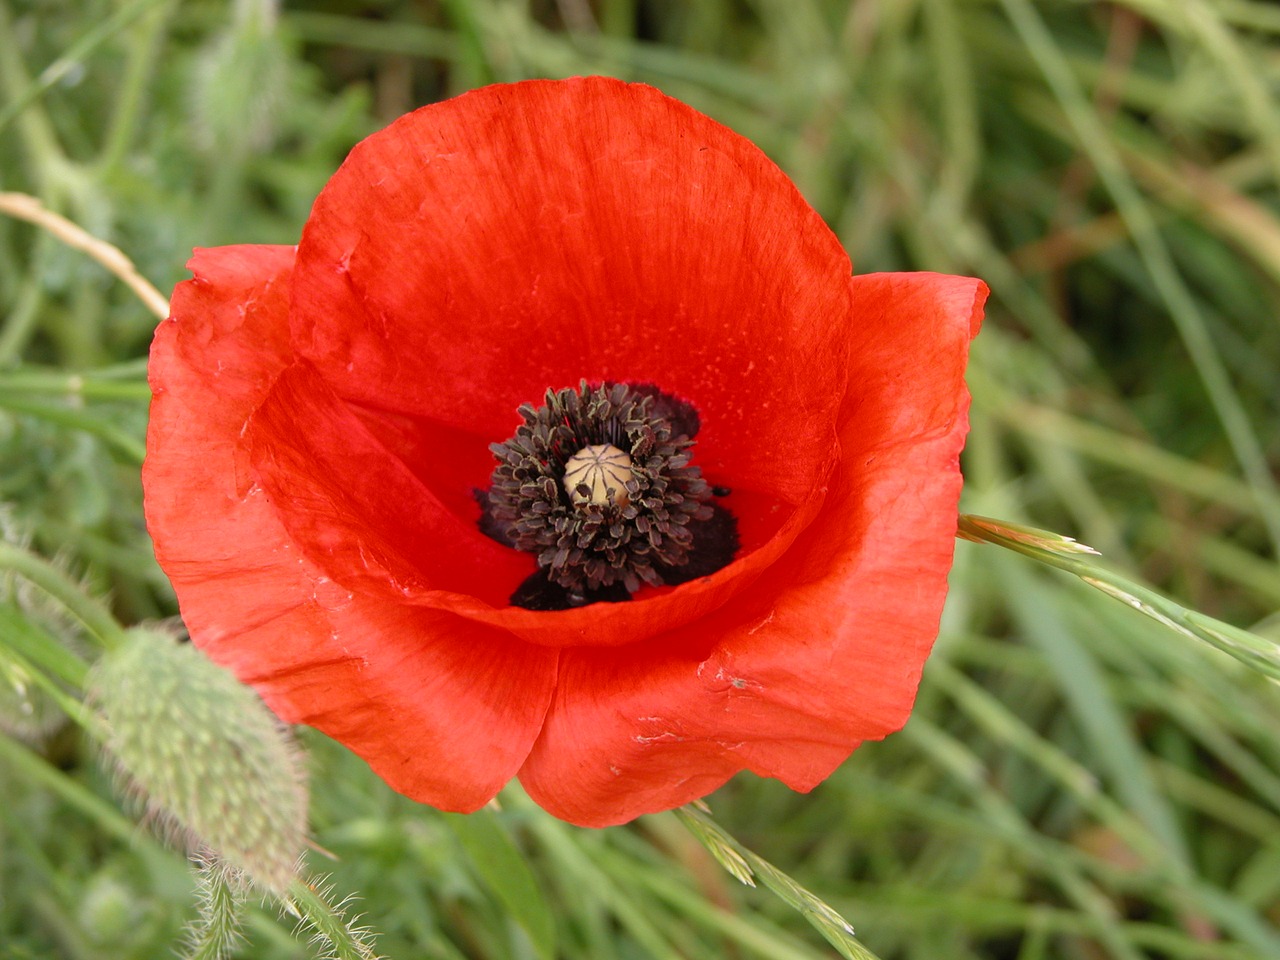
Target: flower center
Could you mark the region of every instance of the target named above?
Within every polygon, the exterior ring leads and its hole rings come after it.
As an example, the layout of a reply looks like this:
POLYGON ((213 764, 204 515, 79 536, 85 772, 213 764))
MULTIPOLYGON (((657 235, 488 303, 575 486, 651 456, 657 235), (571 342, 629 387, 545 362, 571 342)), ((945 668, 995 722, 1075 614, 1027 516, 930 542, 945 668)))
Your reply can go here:
POLYGON ((595 444, 583 448, 566 461, 563 482, 564 489, 574 504, 580 506, 613 504, 625 508, 629 502, 629 495, 625 485, 634 478, 631 458, 627 453, 610 444, 595 444))
POLYGON ((650 385, 608 383, 593 387, 583 381, 577 389, 548 390, 543 406, 524 405, 518 410, 524 421, 509 440, 489 446, 497 460, 489 490, 476 492, 483 511, 480 529, 504 544, 536 554, 540 570, 513 594, 512 604, 536 609, 560 609, 594 602, 626 600, 643 585, 677 584, 727 565, 737 547, 736 524, 725 509, 712 503, 713 491, 690 460, 699 419, 694 408, 650 385))

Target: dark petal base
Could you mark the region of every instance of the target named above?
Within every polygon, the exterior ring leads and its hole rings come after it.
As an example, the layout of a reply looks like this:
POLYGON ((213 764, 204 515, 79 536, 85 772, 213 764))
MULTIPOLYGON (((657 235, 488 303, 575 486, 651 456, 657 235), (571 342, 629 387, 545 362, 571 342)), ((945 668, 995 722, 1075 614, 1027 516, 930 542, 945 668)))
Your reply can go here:
POLYGON ((510 605, 536 611, 550 611, 570 609, 600 602, 621 602, 630 600, 631 596, 621 582, 593 589, 585 588, 581 590, 570 589, 550 580, 547 570, 541 569, 521 583, 510 599, 510 605))
POLYGON ((706 520, 693 522, 690 526, 693 537, 693 544, 685 563, 679 566, 660 565, 657 569, 666 585, 677 585, 710 575, 728 565, 733 559, 740 545, 736 519, 730 511, 718 504, 712 503, 712 516, 706 520))
POLYGON ((481 514, 478 523, 481 533, 504 546, 515 548, 516 544, 510 535, 508 526, 498 521, 492 514, 489 491, 473 487, 472 494, 473 498, 480 508, 481 514))
MULTIPOLYGON (((713 514, 708 520, 693 522, 690 526, 694 537, 693 546, 685 563, 679 566, 656 567, 666 585, 679 585, 714 573, 732 561, 739 547, 736 517, 723 507, 713 503, 713 514)), ((513 606, 540 611, 565 610, 599 602, 622 602, 632 599, 631 595, 620 582, 595 589, 571 590, 550 580, 546 570, 540 570, 525 580, 509 599, 513 606)))
POLYGON ((652 383, 629 384, 630 390, 636 395, 652 397, 650 412, 655 417, 667 420, 671 424, 673 436, 685 435, 689 439, 694 439, 700 428, 700 416, 693 405, 671 394, 666 393, 652 383))

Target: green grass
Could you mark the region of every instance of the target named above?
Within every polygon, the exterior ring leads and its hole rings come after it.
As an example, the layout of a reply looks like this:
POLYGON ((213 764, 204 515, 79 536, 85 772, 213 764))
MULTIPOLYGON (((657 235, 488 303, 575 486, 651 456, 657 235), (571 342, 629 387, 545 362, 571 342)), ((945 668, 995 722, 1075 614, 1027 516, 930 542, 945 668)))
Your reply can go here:
MULTIPOLYGON (((412 107, 488 82, 600 72, 653 83, 750 137, 784 168, 838 233, 860 271, 926 269, 983 276, 994 292, 968 380, 975 396, 963 509, 1059 531, 1101 550, 1111 568, 1201 614, 1280 641, 1280 101, 1280 13, 1263 0, 705 0, 393 0, 268 2, 0 0, 0 190, 26 193, 123 251, 162 292, 181 279, 191 246, 296 240, 312 199, 355 141, 412 107)), ((1156 622, 1071 576, 990 545, 960 542, 943 631, 907 730, 862 750, 808 797, 743 775, 709 799, 716 823, 853 923, 859 942, 883 960, 1266 959, 1280 955, 1280 703, 1274 681, 1202 641, 1156 622)), ((198 911, 193 871, 139 828, 79 723, 84 669, 121 627, 176 613, 142 528, 138 472, 146 419, 145 352, 156 320, 138 298, 89 257, 26 223, 0 215, 0 491, 6 570, 18 567, 64 602, 9 576, 0 583, 0 958, 164 957, 198 911)), ((312 768, 312 838, 307 871, 329 876, 327 900, 300 886, 289 899, 306 924, 252 901, 240 917, 244 958, 324 956, 308 942, 319 930, 334 956, 362 956, 345 919, 358 914, 387 958, 822 957, 832 949, 784 898, 736 882, 672 813, 608 831, 583 831, 545 817, 514 787, 496 810, 467 819, 436 813, 392 793, 340 746, 304 731, 312 768)), ((206 875, 213 938, 229 933, 231 896, 206 875)))

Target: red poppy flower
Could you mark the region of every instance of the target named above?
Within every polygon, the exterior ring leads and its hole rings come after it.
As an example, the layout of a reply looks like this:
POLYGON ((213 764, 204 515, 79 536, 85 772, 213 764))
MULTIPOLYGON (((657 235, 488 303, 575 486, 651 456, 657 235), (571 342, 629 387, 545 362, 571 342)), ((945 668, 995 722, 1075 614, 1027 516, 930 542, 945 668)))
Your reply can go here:
POLYGON ((776 166, 746 140, 649 87, 596 78, 490 87, 414 112, 358 145, 318 198, 298 247, 239 246, 197 251, 152 348, 153 407, 144 477, 148 524, 195 644, 255 688, 283 720, 315 726, 357 751, 394 789, 442 809, 473 810, 515 775, 547 811, 581 825, 610 825, 703 796, 744 768, 808 791, 864 740, 880 738, 904 724, 939 620, 952 555, 968 399, 962 373, 986 289, 978 280, 926 274, 852 276, 839 242, 776 166), (554 603, 520 599, 537 577, 551 578, 554 603), (511 453, 542 429, 543 452, 511 453), (613 536, 607 553, 583 542, 613 536))

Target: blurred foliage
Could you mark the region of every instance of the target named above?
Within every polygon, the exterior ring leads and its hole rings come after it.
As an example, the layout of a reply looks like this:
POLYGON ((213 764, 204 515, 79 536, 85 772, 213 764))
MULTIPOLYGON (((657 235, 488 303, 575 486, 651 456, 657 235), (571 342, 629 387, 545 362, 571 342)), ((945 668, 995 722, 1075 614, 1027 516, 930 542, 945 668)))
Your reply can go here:
MULTIPOLYGON (((354 142, 408 109, 491 81, 600 72, 652 83, 752 138, 787 171, 846 243, 858 270, 927 269, 984 276, 994 293, 969 379, 975 396, 964 508, 1062 530, 1099 549, 1112 563, 1202 611, 1280 639, 1280 429, 1280 8, 1264 0, 336 0, 83 0, 0 0, 0 190, 26 192, 128 253, 145 276, 167 291, 193 245, 295 241, 313 198, 354 142)), ((986 546, 960 543, 943 634, 907 731, 860 751, 810 797, 743 775, 710 799, 718 821, 840 910, 881 958, 1261 960, 1280 955, 1280 701, 1274 684, 1073 581, 986 546)), ((828 948, 783 903, 731 880, 670 814, 610 831, 585 832, 546 818, 513 787, 498 810, 467 819, 438 814, 391 793, 346 751, 304 730, 312 761, 312 834, 337 861, 311 854, 390 958, 817 957, 828 948)), ((87 603, 106 596, 120 624, 176 613, 143 531, 137 473, 146 414, 145 353, 155 319, 99 266, 28 224, 0 217, 0 496, 7 541, 57 559, 87 603)), ((196 909, 191 872, 122 815, 76 709, 92 644, 6 579, 0 609, 0 957, 164 957, 196 909)), ((311 957, 308 934, 255 905, 244 914, 245 958, 311 957)))

